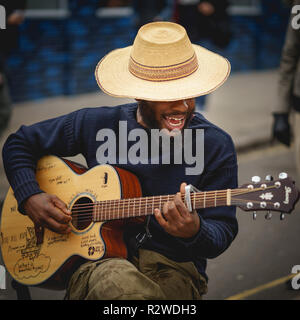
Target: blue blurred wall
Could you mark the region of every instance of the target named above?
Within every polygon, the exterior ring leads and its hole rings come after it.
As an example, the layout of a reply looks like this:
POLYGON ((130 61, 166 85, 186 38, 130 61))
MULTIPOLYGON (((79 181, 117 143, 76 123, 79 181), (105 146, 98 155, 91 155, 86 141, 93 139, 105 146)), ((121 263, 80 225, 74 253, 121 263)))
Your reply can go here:
MULTIPOLYGON (((97 63, 105 54, 114 49, 131 45, 135 36, 135 30, 132 17, 112 18, 99 18, 95 16, 98 0, 69 0, 70 17, 63 19, 27 19, 21 27, 20 45, 18 49, 11 54, 7 64, 12 98, 16 102, 50 97, 60 95, 70 95, 90 92, 99 90, 94 77, 94 71, 97 63)), ((233 38, 230 44, 224 51, 215 47, 208 41, 203 41, 202 45, 227 57, 231 62, 233 72, 238 71, 261 70, 279 67, 281 49, 284 39, 288 15, 288 9, 283 7, 280 0, 262 0, 262 14, 258 16, 232 16, 232 24, 233 38)))

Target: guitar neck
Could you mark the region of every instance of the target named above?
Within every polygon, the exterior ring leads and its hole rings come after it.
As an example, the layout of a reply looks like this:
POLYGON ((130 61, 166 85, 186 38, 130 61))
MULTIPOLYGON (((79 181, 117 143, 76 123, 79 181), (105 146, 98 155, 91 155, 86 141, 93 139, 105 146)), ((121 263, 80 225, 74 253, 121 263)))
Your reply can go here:
MULTIPOLYGON (((94 203, 93 214, 93 218, 94 222, 136 217, 145 216, 154 214, 154 209, 158 208, 158 209, 162 210, 163 204, 174 199, 175 195, 163 195, 159 196, 153 196, 134 198, 101 201, 94 203)), ((222 206, 231 206, 231 199, 232 189, 228 189, 226 190, 221 190, 201 192, 196 192, 191 194, 191 204, 193 209, 199 209, 222 206)), ((185 201, 184 196, 182 196, 183 203, 185 201)))

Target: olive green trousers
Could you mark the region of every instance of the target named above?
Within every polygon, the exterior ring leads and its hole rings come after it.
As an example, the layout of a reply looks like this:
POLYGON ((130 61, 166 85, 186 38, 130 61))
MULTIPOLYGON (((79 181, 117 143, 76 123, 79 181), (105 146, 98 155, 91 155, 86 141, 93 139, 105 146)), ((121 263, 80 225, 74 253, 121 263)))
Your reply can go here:
POLYGON ((66 293, 65 299, 76 300, 181 300, 200 300, 207 291, 207 284, 205 279, 200 275, 192 262, 175 262, 155 252, 147 250, 139 249, 139 258, 134 258, 131 262, 122 258, 109 258, 92 262, 88 262, 80 266, 78 270, 71 277, 66 293))

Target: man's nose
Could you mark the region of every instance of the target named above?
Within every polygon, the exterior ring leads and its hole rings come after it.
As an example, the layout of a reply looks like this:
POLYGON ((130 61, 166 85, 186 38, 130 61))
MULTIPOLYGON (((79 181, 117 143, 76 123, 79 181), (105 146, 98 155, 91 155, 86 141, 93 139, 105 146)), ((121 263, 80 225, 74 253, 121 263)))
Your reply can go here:
POLYGON ((188 104, 186 100, 178 100, 180 101, 176 101, 173 105, 173 108, 179 109, 183 111, 184 112, 189 108, 188 104))

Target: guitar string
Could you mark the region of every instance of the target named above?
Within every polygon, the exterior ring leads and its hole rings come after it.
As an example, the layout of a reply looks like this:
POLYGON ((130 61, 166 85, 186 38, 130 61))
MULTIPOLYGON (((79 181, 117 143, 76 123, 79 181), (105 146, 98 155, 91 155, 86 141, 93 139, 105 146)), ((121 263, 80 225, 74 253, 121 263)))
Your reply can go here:
MULTIPOLYGON (((80 214, 78 216, 78 222, 88 222, 86 221, 93 222, 103 222, 113 220, 117 220, 123 218, 132 218, 150 215, 152 215, 155 213, 147 211, 149 212, 144 213, 141 215, 131 215, 134 213, 128 212, 124 212, 122 217, 113 216, 108 218, 106 217, 107 213, 103 213, 103 212, 97 215, 98 220, 93 220, 94 217, 92 213, 88 215, 91 218, 87 218, 86 215, 82 218, 80 214)), ((232 203, 232 205, 237 205, 246 203, 248 200, 241 199, 237 199, 243 203, 232 203)), ((266 202, 267 204, 271 205, 274 203, 270 202, 266 202)), ((210 205, 211 204, 215 203, 213 201, 209 201, 210 205)), ((261 201, 252 201, 255 203, 259 203, 261 201)), ((200 208, 198 209, 202 209, 204 208, 200 208)), ((210 206, 213 207, 213 206, 214 205, 210 206)))
MULTIPOLYGON (((72 217, 76 218, 77 216, 80 220, 84 220, 82 219, 87 216, 89 217, 94 216, 98 217, 99 216, 109 216, 115 215, 115 212, 118 208, 110 206, 110 208, 106 208, 102 209, 99 213, 96 208, 95 212, 91 211, 81 210, 83 211, 76 211, 80 213, 74 214, 72 214, 72 217)), ((163 206, 162 205, 161 203, 157 201, 157 202, 150 203, 146 206, 144 205, 139 208, 138 212, 142 212, 142 215, 146 215, 145 212, 147 210, 156 208, 160 207, 159 205, 163 206)), ((135 211, 128 209, 130 210, 123 211, 122 209, 122 215, 126 216, 126 218, 128 214, 129 216, 134 214, 135 216, 139 216, 139 214, 137 214, 137 210, 135 211)), ((207 201, 207 204, 210 204, 210 203, 210 201, 207 201)), ((120 218, 120 214, 119 213, 118 218, 120 218)), ((212 200, 211 203, 215 203, 212 200)), ((126 207, 126 206, 127 205, 123 206, 126 207)), ((149 212, 148 210, 147 213, 149 212)))
MULTIPOLYGON (((88 204, 76 204, 71 208, 81 209, 92 208, 98 205, 110 207, 113 207, 113 209, 121 204, 124 206, 129 205, 130 202, 134 202, 138 200, 140 204, 144 205, 145 202, 152 201, 150 204, 147 204, 147 208, 153 201, 153 197, 155 197, 154 203, 161 202, 158 198, 168 201, 170 197, 176 195, 165 195, 163 196, 152 196, 141 198, 114 199, 99 201, 88 204)), ((215 200, 225 198, 227 198, 227 190, 220 190, 218 191, 210 191, 193 194, 191 195, 197 200, 202 199, 202 196, 206 200, 214 199, 215 200), (203 194, 206 193, 206 195, 203 194)), ((259 191, 267 189, 265 188, 258 188, 253 190, 245 189, 231 189, 231 196, 235 196, 249 193, 259 191)), ((73 210, 73 213, 78 212, 84 212, 84 210, 73 210)), ((109 210, 111 208, 104 208, 105 210, 109 210)), ((269 188, 275 188, 271 186, 267 188, 269 188)), ((191 201, 195 201, 192 198, 191 201)))
MULTIPOLYGON (((117 199, 100 201, 94 202, 96 203, 85 204, 82 206, 75 205, 71 208, 77 208, 80 210, 74 210, 71 212, 83 212, 85 211, 80 209, 86 209, 93 208, 98 205, 99 206, 100 205, 102 209, 103 209, 104 205, 108 207, 103 210, 108 210, 111 209, 115 210, 117 206, 125 206, 138 201, 140 207, 144 208, 151 207, 153 203, 154 205, 158 204, 162 201, 168 201, 171 196, 175 197, 175 195, 171 195, 167 196, 160 196, 162 197, 157 196, 141 198, 135 198, 117 199), (147 198, 147 200, 141 200, 139 199, 144 199, 147 198), (147 203, 147 206, 144 205, 147 203)), ((208 196, 204 197, 205 196, 201 194, 199 195, 192 195, 195 199, 197 201, 204 199, 208 200, 212 199, 213 200, 219 200, 226 199, 227 197, 227 190, 226 193, 224 191, 224 195, 215 197, 215 195, 208 196)), ((233 195, 235 196, 240 194, 238 193, 237 193, 233 195)), ((191 198, 191 202, 195 201, 191 198)), ((184 198, 181 200, 185 200, 184 198)))
MULTIPOLYGON (((101 201, 97 201, 96 204, 103 204, 105 201, 109 208, 100 208, 99 212, 94 212, 83 210, 73 210, 72 217, 76 218, 78 215, 78 221, 83 222, 86 215, 89 222, 92 219, 96 218, 96 220, 112 220, 120 218, 118 213, 118 216, 114 216, 115 212, 110 211, 119 209, 120 206, 117 206, 117 202, 121 200, 123 201, 123 208, 122 215, 129 218, 133 215, 136 217, 140 216, 134 212, 131 213, 129 207, 130 201, 134 201, 137 199, 142 203, 142 201, 147 203, 147 199, 152 199, 152 202, 145 206, 146 205, 139 206, 139 212, 145 209, 147 210, 151 208, 157 207, 157 203, 161 204, 161 198, 168 198, 173 195, 169 195, 165 196, 160 196, 159 202, 157 196, 149 197, 145 198, 135 198, 121 199, 101 201), (125 212, 124 208, 127 204, 129 211, 125 212), (74 214, 75 212, 79 212, 79 214, 74 214), (111 202, 116 201, 116 204, 111 202)), ((210 191, 193 194, 194 198, 192 201, 204 200, 205 194, 209 193, 206 199, 206 203, 211 207, 213 207, 213 202, 209 201, 214 199, 214 204, 216 204, 216 193, 221 193, 222 197, 218 195, 218 200, 222 200, 227 198, 227 190, 220 190, 218 191, 210 191)), ((252 190, 246 189, 240 189, 236 190, 236 189, 231 190, 231 195, 235 196, 247 193, 255 192, 261 190, 265 190, 266 188, 257 188, 252 190)), ((82 208, 91 207, 95 207, 95 203, 88 204, 90 205, 83 204, 82 208)), ((237 199, 245 202, 250 200, 237 199)), ((268 188, 274 188, 274 186, 269 186, 268 188)), ((200 207, 201 209, 206 207, 200 207)))
MULTIPOLYGON (((118 213, 121 206, 116 203, 110 203, 110 202, 115 200, 108 200, 106 204, 107 204, 107 208, 105 208, 102 202, 97 202, 97 204, 101 203, 101 206, 97 213, 97 208, 94 212, 90 210, 74 210, 72 215, 75 219, 77 215, 78 216, 84 217, 86 214, 89 218, 92 215, 96 215, 96 217, 100 215, 110 216, 115 214, 116 213, 111 211, 114 210, 114 211, 118 209, 118 213), (78 212, 78 214, 75 213, 78 212)), ((139 208, 139 212, 146 209, 147 210, 152 207, 152 208, 161 206, 161 201, 157 199, 154 200, 156 201, 153 201, 145 205, 145 199, 143 205, 142 204, 139 208)), ((129 207, 130 203, 134 198, 130 199, 121 199, 122 200, 127 200, 123 202, 123 208, 122 213, 127 215, 131 213, 129 208, 129 212, 128 212, 124 210, 126 205, 129 207)), ((215 197, 207 197, 205 202, 211 206, 209 207, 213 207, 213 202, 209 200, 214 200, 214 204, 216 201, 215 197)), ((195 200, 193 199, 192 201, 197 201, 198 202, 205 199, 204 198, 203 196, 204 195, 200 194, 195 196, 195 200)), ((220 197, 219 195, 218 200, 221 201, 228 198, 224 196, 220 197)), ((236 192, 232 195, 235 196, 243 193, 241 192, 236 192)), ((93 203, 87 207, 91 207, 89 208, 95 207, 95 203, 93 203)), ((132 214, 136 213, 133 210, 132 214)), ((141 199, 139 203, 142 203, 141 199)), ((121 200, 119 199, 116 201, 120 201, 121 200)), ((248 200, 242 200, 245 201, 250 201, 248 200)), ((201 207, 204 208, 206 207, 201 207)))
MULTIPOLYGON (((88 213, 84 213, 88 211, 82 210, 76 212, 81 212, 78 214, 73 214, 72 217, 78 217, 80 221, 84 221, 83 217, 88 216, 88 220, 90 220, 90 217, 95 217, 96 215, 96 218, 104 216, 104 220, 109 220, 110 216, 116 214, 110 210, 114 210, 114 211, 118 209, 116 205, 112 206, 110 204, 109 208, 102 208, 101 212, 97 212, 89 211, 88 213), (108 214, 109 218, 106 218, 108 214)), ((139 212, 145 209, 147 210, 151 208, 152 208, 153 210, 154 206, 159 207, 158 203, 159 204, 161 205, 160 201, 157 200, 152 203, 150 203, 146 206, 141 206, 142 209, 139 208, 139 212)), ((134 216, 138 217, 139 216, 133 209, 131 213, 129 208, 129 211, 123 212, 122 211, 123 217, 125 214, 126 218, 128 214, 129 218, 131 215, 135 214, 134 216)), ((210 207, 214 207, 213 204, 216 204, 215 199, 209 198, 211 199, 206 199, 206 205, 207 203, 210 207)), ((198 196, 196 200, 198 205, 199 200, 204 200, 204 197, 199 197, 198 196)), ((218 197, 218 200, 224 200, 228 197, 218 197)), ((115 219, 120 219, 120 215, 113 217, 115 219)), ((125 205, 128 204, 129 206, 129 200, 125 205)), ((199 209, 204 208, 206 207, 199 207, 199 209)), ((146 215, 144 212, 143 216, 146 215)), ((249 201, 247 200, 242 200, 245 201, 249 201)), ((112 201, 114 200, 110 200, 108 201, 112 201)), ((223 204, 226 205, 226 203, 223 204)))
MULTIPOLYGON (((141 197, 136 198, 114 199, 99 201, 97 201, 89 204, 83 203, 85 204, 76 204, 71 208, 86 208, 93 207, 98 204, 103 203, 108 203, 114 201, 128 202, 137 200, 140 201, 141 197)), ((206 198, 204 199, 213 199, 216 197, 216 193, 218 193, 218 198, 220 198, 219 193, 224 194, 225 198, 227 195, 227 190, 219 190, 215 191, 205 191, 193 194, 192 195, 192 196, 197 197, 202 196, 206 198), (203 194, 206 193, 206 195, 203 194)), ((231 192, 231 197, 233 194, 233 196, 250 193, 264 190, 276 187, 277 186, 270 186, 266 188, 262 188, 262 187, 250 190, 245 188, 246 189, 229 189, 231 192)), ((168 198, 168 200, 170 196, 176 196, 174 195, 164 195, 162 196, 154 196, 142 197, 142 199, 150 199, 154 197, 168 198)), ((141 200, 147 202, 148 200, 141 200)))
MULTIPOLYGON (((175 195, 164 195, 162 196, 151 196, 134 198, 114 199, 104 200, 90 203, 80 204, 76 204, 71 208, 85 208, 94 207, 95 205, 104 204, 109 204, 114 201, 118 202, 119 201, 123 203, 128 204, 128 202, 132 202, 136 201, 143 202, 153 201, 154 197, 156 202, 160 202, 160 198, 164 200, 169 200, 170 197, 175 197, 175 195)), ((217 192, 213 191, 202 192, 197 194, 191 194, 192 197, 196 197, 198 199, 202 197, 206 199, 215 199, 216 196, 219 199, 223 197, 226 198, 227 196, 227 190, 223 191, 218 191, 217 192), (206 193, 206 196, 204 196, 204 193, 206 193), (218 193, 218 195, 215 194, 218 193)), ((235 196, 244 193, 235 192, 232 189, 231 194, 235 196)))

